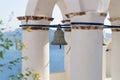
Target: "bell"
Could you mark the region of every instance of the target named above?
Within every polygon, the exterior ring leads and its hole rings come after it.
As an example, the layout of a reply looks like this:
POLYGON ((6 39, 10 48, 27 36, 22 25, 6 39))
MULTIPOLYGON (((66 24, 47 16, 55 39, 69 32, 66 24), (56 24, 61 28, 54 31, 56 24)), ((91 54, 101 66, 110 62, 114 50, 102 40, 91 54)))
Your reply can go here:
POLYGON ((67 41, 66 43, 64 36, 64 32, 62 30, 60 24, 57 28, 57 29, 54 33, 54 38, 52 42, 51 41, 51 45, 59 45, 60 47, 61 50, 61 45, 67 45, 67 41))

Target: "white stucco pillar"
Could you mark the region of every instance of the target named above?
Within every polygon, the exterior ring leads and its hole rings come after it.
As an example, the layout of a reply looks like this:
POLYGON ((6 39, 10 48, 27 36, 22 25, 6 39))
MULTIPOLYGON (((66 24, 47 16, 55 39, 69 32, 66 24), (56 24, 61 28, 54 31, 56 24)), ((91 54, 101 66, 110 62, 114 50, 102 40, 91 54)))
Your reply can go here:
POLYGON ((112 80, 119 80, 120 78, 120 66, 119 62, 120 58, 119 59, 120 54, 119 49, 120 51, 120 29, 116 30, 118 29, 113 29, 112 32, 112 48, 111 61, 111 72, 112 80))
POLYGON ((70 59, 71 55, 71 43, 70 45, 71 39, 71 29, 66 29, 65 32, 65 37, 68 44, 68 45, 65 46, 65 51, 64 49, 65 54, 64 61, 65 59, 64 65, 65 63, 65 68, 66 76, 66 80, 70 80, 70 61, 71 57, 70 59))
POLYGON ((105 49, 106 59, 106 76, 107 78, 111 78, 111 54, 112 56, 111 47, 112 47, 111 40, 110 41, 107 45, 106 47, 105 45, 105 49))
MULTIPOLYGON (((111 58, 111 74, 112 80, 119 80, 120 78, 120 66, 119 62, 120 58, 119 60, 120 52, 119 53, 120 47, 120 45, 119 47, 120 43, 120 29, 119 28, 116 28, 112 29, 112 49, 111 53, 112 51, 111 58)), ((118 19, 114 21, 111 21, 112 26, 114 27, 117 26, 115 25, 120 26, 119 24, 120 20, 120 18, 118 21, 118 19)), ((111 17, 110 19, 112 19, 111 17)))
POLYGON ((72 29, 71 48, 72 46, 71 51, 71 64, 70 69, 71 67, 70 74, 70 80, 102 80, 103 78, 103 61, 102 63, 103 59, 103 55, 102 52, 103 54, 102 47, 102 39, 103 41, 102 36, 103 35, 102 28, 104 26, 87 26, 75 25, 77 26, 72 25, 72 29))
MULTIPOLYGON (((120 60, 119 55, 120 57, 120 50, 119 52, 120 48, 120 29, 119 28, 115 28, 113 29, 112 30, 112 47, 111 62, 111 72, 112 80, 120 80, 120 66, 119 62, 120 60)), ((110 7, 109 11, 110 15, 110 20, 111 24, 113 27, 118 26, 120 26, 120 9, 119 11, 120 4, 119 6, 120 0, 111 0, 110 3, 110 7)))
POLYGON ((107 1, 99 0, 93 0, 89 3, 88 4, 89 0, 79 0, 71 1, 70 3, 70 0, 65 0, 66 2, 68 1, 70 4, 67 4, 68 6, 68 14, 66 14, 66 17, 71 19, 71 24, 72 22, 71 28, 72 26, 71 37, 71 52, 70 75, 70 80, 104 80, 105 78, 105 74, 107 74, 103 71, 103 67, 105 70, 105 66, 103 66, 103 48, 102 44, 103 40, 102 35, 103 37, 103 28, 104 20, 106 16, 107 8, 108 10, 108 5, 106 6, 107 1), (77 6, 75 7, 71 6, 71 4, 77 6))
MULTIPOLYGON (((27 61, 26 59, 23 59, 22 64, 22 73, 25 74, 28 72, 26 70, 27 68, 29 72, 30 70, 34 76, 34 74, 38 74, 40 75, 40 79, 38 80, 49 80, 49 34, 48 30, 49 30, 48 28, 44 28, 44 25, 43 27, 39 26, 35 27, 36 26, 32 26, 24 27, 23 25, 23 32, 22 30, 23 39, 23 41, 22 39, 24 46, 25 44, 25 47, 22 52, 22 56, 25 57, 27 57, 27 61)), ((42 19, 41 21, 41 17, 35 16, 26 16, 22 17, 18 17, 18 19, 22 21, 22 24, 26 24, 26 20, 24 19, 27 19, 27 24, 38 24, 38 25, 47 23, 50 22, 46 20, 47 18, 44 19, 44 17, 42 17, 43 21, 42 19)), ((32 78, 32 74, 29 78, 28 76, 28 80, 35 80, 32 78)))
MULTIPOLYGON (((64 46, 64 63, 65 71, 66 79, 64 80, 70 80, 70 63, 71 49, 71 28, 72 27, 68 26, 70 28, 65 28, 65 39, 68 44, 64 46)), ((62 20, 63 24, 70 24, 70 20, 63 20, 63 22, 62 20)))

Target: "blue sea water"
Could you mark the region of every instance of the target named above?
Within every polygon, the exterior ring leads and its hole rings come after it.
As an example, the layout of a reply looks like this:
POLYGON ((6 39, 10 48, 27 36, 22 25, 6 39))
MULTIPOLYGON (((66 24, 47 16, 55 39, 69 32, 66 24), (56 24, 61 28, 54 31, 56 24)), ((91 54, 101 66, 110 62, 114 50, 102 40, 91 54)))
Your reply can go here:
MULTIPOLYGON (((14 65, 9 64, 9 61, 15 60, 15 59, 20 57, 21 56, 21 52, 20 51, 10 50, 12 51, 7 51, 5 54, 4 59, 0 60, 0 64, 1 63, 7 64, 5 66, 1 68, 3 71, 4 72, 0 72, 0 80, 10 80, 10 76, 15 75, 21 73, 21 65, 22 67, 21 62, 17 63, 14 65), (10 67, 11 67, 11 68, 10 69, 10 67)), ((16 78, 16 80, 17 80, 17 79, 16 78)))
MULTIPOLYGON (((0 59, 0 64, 7 64, 3 67, 0 66, 0 70, 3 70, 3 72, 0 72, 0 80, 10 80, 10 78, 8 77, 21 73, 22 63, 21 61, 15 64, 16 65, 10 65, 9 62, 15 60, 16 58, 20 58, 22 57, 21 52, 20 50, 16 50, 15 47, 16 46, 14 46, 9 49, 11 50, 7 50, 4 54, 4 59, 0 59), (10 67, 12 66, 12 68, 10 67)), ((56 72, 60 72, 64 71, 64 47, 61 48, 63 49, 59 49, 59 46, 50 45, 50 71, 51 73, 56 72)), ((16 44, 14 43, 15 41, 13 40, 17 39, 22 40, 22 30, 19 28, 14 31, 5 32, 3 37, 6 38, 8 38, 13 41, 13 44, 16 44)), ((49 31, 50 35, 50 43, 53 39, 54 33, 55 32, 51 30, 49 31)), ((16 78, 15 80, 17 80, 16 78)))
MULTIPOLYGON (((50 45, 50 71, 51 73, 56 72, 60 72, 64 71, 64 46, 62 46, 61 50, 60 47, 57 45, 50 45)), ((49 40, 50 43, 53 39, 54 37, 54 34, 55 30, 49 30, 50 35, 49 40)))
MULTIPOLYGON (((10 64, 10 62, 19 58, 21 58, 21 51, 16 49, 15 44, 15 39, 22 40, 21 29, 15 29, 17 30, 10 32, 12 31, 4 32, 3 38, 5 38, 3 39, 9 38, 9 41, 10 39, 13 43, 15 45, 9 48, 11 49, 7 50, 7 48, 4 52, 4 58, 2 59, 0 59, 0 64, 4 64, 4 66, 0 66, 0 70, 2 70, 2 72, 0 72, 0 80, 10 80, 10 76, 15 75, 21 72, 21 68, 22 64, 21 66, 21 61, 18 62, 14 64, 15 65, 10 64)), ((3 49, 1 48, 0 48, 1 51, 3 49)))

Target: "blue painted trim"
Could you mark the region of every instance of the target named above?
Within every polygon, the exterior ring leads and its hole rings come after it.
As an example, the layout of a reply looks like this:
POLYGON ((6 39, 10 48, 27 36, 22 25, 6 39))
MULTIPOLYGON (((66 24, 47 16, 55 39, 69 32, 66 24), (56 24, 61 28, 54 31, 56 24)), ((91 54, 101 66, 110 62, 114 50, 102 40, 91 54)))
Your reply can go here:
POLYGON ((102 23, 98 23, 86 22, 71 22, 71 25, 94 25, 105 26, 102 28, 120 28, 120 26, 109 25, 105 25, 102 23))
POLYGON ((70 28, 71 25, 94 25, 105 26, 102 28, 120 28, 120 26, 109 25, 105 25, 102 23, 97 23, 83 22, 71 22, 71 24, 63 24, 50 25, 46 25, 38 24, 40 25, 36 24, 23 24, 18 26, 23 27, 29 27, 27 26, 36 27, 47 27, 56 28, 60 25, 62 29, 63 28, 70 28))
POLYGON ((86 22, 71 22, 72 25, 105 25, 102 23, 98 23, 86 22))
POLYGON ((105 27, 103 28, 120 28, 120 26, 116 26, 110 25, 104 25, 105 27))
POLYGON ((60 25, 61 27, 62 28, 69 28, 71 27, 67 27, 68 26, 70 26, 70 24, 62 24, 52 25, 44 25, 32 24, 21 24, 23 25, 19 25, 19 27, 29 27, 27 26, 36 27, 47 27, 56 28, 60 25), (64 27, 61 26, 67 26, 66 27, 64 27))

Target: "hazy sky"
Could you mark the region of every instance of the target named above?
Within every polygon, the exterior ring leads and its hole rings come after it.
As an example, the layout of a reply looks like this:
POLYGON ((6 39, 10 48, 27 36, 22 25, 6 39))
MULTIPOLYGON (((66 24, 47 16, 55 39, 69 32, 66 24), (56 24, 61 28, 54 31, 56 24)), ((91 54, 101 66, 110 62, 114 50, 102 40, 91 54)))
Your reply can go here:
POLYGON ((9 26, 13 28, 15 28, 19 26, 20 22, 21 21, 18 21, 16 17, 20 16, 24 16, 25 15, 25 11, 27 3, 28 0, 1 0, 0 3, 0 19, 3 20, 4 26, 3 24, 4 27, 9 26), (9 23, 7 22, 10 21, 9 23), (11 19, 13 20, 10 20, 11 19))
POLYGON ((1 12, 0 10, 1 13, 0 14, 5 15, 9 15, 10 12, 13 11, 15 12, 15 14, 19 15, 24 13, 26 5, 28 0, 2 0, 0 3, 0 8, 1 12))

